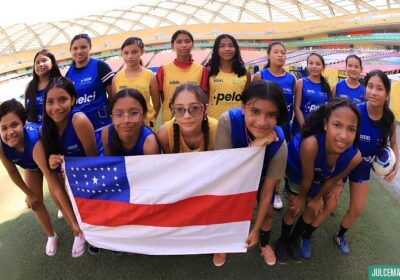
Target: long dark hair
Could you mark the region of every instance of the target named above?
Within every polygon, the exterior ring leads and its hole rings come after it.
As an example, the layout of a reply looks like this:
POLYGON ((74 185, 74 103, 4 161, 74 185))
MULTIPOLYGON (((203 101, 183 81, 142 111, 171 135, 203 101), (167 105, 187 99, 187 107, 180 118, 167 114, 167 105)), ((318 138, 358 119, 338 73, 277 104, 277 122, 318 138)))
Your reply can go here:
POLYGON ((245 65, 242 59, 239 46, 237 40, 232 36, 228 34, 220 34, 216 39, 213 46, 212 56, 211 57, 207 64, 208 65, 210 66, 210 70, 209 77, 214 76, 215 76, 219 73, 219 69, 220 59, 218 52, 219 50, 219 46, 222 39, 226 38, 231 40, 235 49, 235 54, 232 60, 232 69, 235 74, 239 77, 246 75, 246 70, 245 65))
POLYGON ((9 113, 13 113, 18 116, 18 117, 24 125, 25 123, 27 118, 27 114, 25 109, 23 105, 15 99, 13 98, 14 99, 7 100, 0 104, 0 122, 3 117, 9 113))
POLYGON ((332 112, 338 108, 343 107, 348 107, 353 111, 357 118, 357 123, 356 136, 354 141, 354 145, 358 143, 358 137, 360 130, 361 121, 361 117, 360 113, 355 105, 347 98, 337 97, 332 99, 327 103, 321 106, 316 110, 312 112, 306 120, 304 126, 301 131, 301 138, 303 139, 308 137, 312 135, 315 135, 319 133, 325 133, 324 126, 325 121, 328 121, 332 112))
POLYGON ((273 103, 276 107, 278 111, 277 122, 278 125, 284 125, 288 120, 288 114, 285 96, 283 92, 281 87, 277 84, 271 81, 267 80, 257 80, 250 83, 249 85, 244 91, 242 95, 242 100, 243 104, 248 104, 256 99, 268 100, 273 103))
MULTIPOLYGON (((130 88, 125 88, 127 89, 123 89, 114 95, 112 97, 110 101, 111 112, 112 111, 116 102, 120 99, 128 96, 134 99, 139 102, 142 108, 143 113, 142 116, 146 116, 147 112, 147 106, 145 98, 143 96, 138 90, 130 88)), ((117 131, 114 129, 111 134, 111 143, 109 143, 110 148, 111 150, 111 154, 114 156, 123 156, 125 155, 125 151, 122 144, 121 140, 118 135, 117 131)))
MULTIPOLYGON (((267 54, 270 55, 271 51, 273 46, 278 45, 282 46, 285 50, 286 52, 286 49, 284 45, 280 42, 279 41, 275 41, 271 43, 270 43, 267 48, 267 54)), ((264 67, 264 69, 266 69, 270 67, 270 60, 269 57, 267 63, 264 67)))
MULTIPOLYGON (((174 104, 177 97, 184 91, 188 91, 194 94, 200 103, 202 103, 205 109, 208 103, 208 99, 207 96, 202 89, 198 85, 187 83, 188 84, 183 84, 177 87, 171 99, 169 106, 173 114, 172 108, 174 104)), ((208 116, 204 116, 201 127, 204 137, 204 151, 207 151, 209 147, 209 129, 208 116)), ((173 132, 174 146, 172 150, 173 153, 180 153, 180 136, 179 125, 175 122, 173 126, 173 132)))
POLYGON ((26 89, 25 94, 25 107, 27 108, 27 112, 28 120, 33 122, 37 122, 38 118, 36 104, 37 90, 38 92, 39 77, 35 71, 35 66, 36 60, 39 55, 42 55, 47 57, 51 60, 52 66, 49 72, 49 79, 60 77, 62 76, 60 71, 56 60, 54 55, 47 49, 43 49, 35 54, 33 62, 32 79, 29 83, 26 89), (29 107, 28 105, 29 102, 29 107))
MULTIPOLYGON (((387 143, 387 139, 391 137, 394 133, 393 129, 393 125, 395 118, 393 113, 389 107, 389 103, 386 99, 383 106, 383 112, 382 117, 378 122, 382 132, 384 141, 382 141, 381 146, 382 149, 386 147, 387 143)), ((383 71, 375 69, 376 70, 372 70, 366 75, 365 79, 365 83, 366 87, 368 87, 368 83, 371 78, 376 76, 380 78, 385 88, 387 95, 391 94, 390 93, 390 83, 389 79, 385 73, 383 71)))
MULTIPOLYGON (((332 99, 332 92, 329 84, 326 78, 321 73, 320 76, 321 83, 323 92, 327 93, 328 99, 328 100, 332 99)), ((311 56, 317 56, 321 61, 324 68, 325 68, 326 65, 323 56, 317 53, 313 52, 309 54, 307 58, 307 66, 311 56)))
POLYGON ((42 127, 43 141, 46 153, 47 158, 52 154, 63 154, 63 148, 59 140, 60 136, 58 132, 56 124, 52 118, 47 114, 46 108, 46 104, 48 93, 51 89, 55 88, 59 88, 64 90, 73 98, 77 99, 77 93, 73 84, 68 78, 60 77, 55 79, 51 79, 45 91, 44 98, 44 107, 43 122, 42 127))

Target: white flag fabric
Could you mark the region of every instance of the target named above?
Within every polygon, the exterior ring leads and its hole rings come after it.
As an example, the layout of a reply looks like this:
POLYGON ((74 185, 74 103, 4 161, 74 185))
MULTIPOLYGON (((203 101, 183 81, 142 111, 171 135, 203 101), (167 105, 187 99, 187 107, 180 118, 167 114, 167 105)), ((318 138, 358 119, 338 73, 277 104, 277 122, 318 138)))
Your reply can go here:
POLYGON ((94 246, 111 250, 154 255, 203 254, 221 252, 246 252, 245 241, 248 235, 266 147, 245 148, 191 153, 120 157, 65 157, 66 186, 79 224, 88 242, 94 246))

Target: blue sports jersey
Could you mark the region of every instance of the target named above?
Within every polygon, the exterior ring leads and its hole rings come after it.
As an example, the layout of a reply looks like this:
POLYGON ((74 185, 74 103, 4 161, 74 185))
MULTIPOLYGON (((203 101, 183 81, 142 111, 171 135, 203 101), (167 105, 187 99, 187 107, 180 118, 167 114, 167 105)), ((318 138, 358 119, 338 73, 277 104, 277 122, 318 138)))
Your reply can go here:
POLYGON ((63 149, 63 155, 65 156, 78 157, 82 157, 86 156, 85 152, 81 143, 77 135, 72 121, 73 117, 79 111, 73 110, 70 114, 67 125, 63 132, 61 136, 61 141, 63 149))
MULTIPOLYGON (((144 143, 147 137, 154 134, 152 130, 146 126, 142 125, 139 137, 134 147, 127 151, 125 151, 124 156, 129 156, 144 155, 144 151, 143 149, 144 143)), ((112 140, 112 133, 114 130, 114 126, 112 123, 109 127, 108 134, 108 143, 111 150, 113 145, 112 140)))
MULTIPOLYGON (((45 89, 40 89, 42 90, 37 90, 36 97, 36 104, 37 122, 34 123, 36 123, 40 126, 43 120, 43 111, 44 93, 45 89)), ((30 105, 29 98, 26 101, 26 105, 28 109, 30 105)))
POLYGON ((340 80, 336 85, 336 96, 339 97, 347 97, 352 103, 357 104, 362 102, 365 101, 365 87, 361 84, 356 88, 350 88, 347 84, 345 80, 340 80))
POLYGON ((359 110, 361 115, 361 123, 360 130, 359 141, 358 145, 362 156, 362 159, 360 163, 357 167, 353 169, 349 175, 350 180, 354 182, 365 182, 369 181, 371 165, 374 158, 380 151, 382 142, 385 141, 382 131, 378 123, 370 118, 368 114, 367 108, 367 104, 368 103, 364 102, 356 105, 359 110))
MULTIPOLYGON (((351 161, 358 152, 358 148, 354 145, 348 148, 347 150, 340 154, 335 164, 332 168, 328 168, 325 147, 325 133, 320 133, 315 136, 318 143, 318 150, 314 165, 314 174, 313 181, 309 190, 308 195, 310 197, 314 197, 320 190, 323 184, 326 180, 339 174, 347 168, 351 161)), ((286 170, 286 176, 289 182, 294 184, 300 186, 302 178, 302 174, 300 154, 300 147, 302 139, 300 134, 297 134, 291 141, 288 146, 288 158, 286 170)))
POLYGON ((1 140, 3 150, 5 157, 9 160, 14 164, 18 165, 25 169, 31 169, 36 170, 39 168, 33 158, 33 150, 35 145, 39 139, 39 127, 36 123, 26 122, 24 129, 24 150, 22 153, 18 152, 15 148, 10 147, 1 140))
MULTIPOLYGON (((316 110, 322 105, 328 102, 328 94, 322 91, 322 83, 315 83, 307 77, 302 79, 303 83, 302 90, 302 99, 300 108, 304 117, 304 121, 308 117, 311 112, 316 110)), ((292 129, 293 136, 299 132, 299 126, 296 117, 293 122, 292 129)))
POLYGON ((98 130, 102 127, 111 123, 110 113, 109 112, 107 96, 105 84, 108 79, 112 78, 113 74, 110 68, 110 73, 101 78, 98 70, 100 63, 105 64, 104 62, 96 59, 90 58, 89 62, 84 68, 76 68, 75 64, 72 64, 65 76, 73 82, 78 94, 76 102, 76 109, 77 109, 85 113, 93 125, 95 130, 98 130))
POLYGON ((292 120, 294 107, 294 91, 296 80, 294 76, 287 72, 282 76, 276 77, 278 76, 275 76, 270 72, 268 68, 260 71, 261 76, 263 80, 268 80, 274 82, 279 85, 280 85, 285 96, 286 104, 287 104, 288 116, 289 123, 283 127, 283 128, 285 132, 286 140, 289 140, 290 130, 290 121, 292 120))

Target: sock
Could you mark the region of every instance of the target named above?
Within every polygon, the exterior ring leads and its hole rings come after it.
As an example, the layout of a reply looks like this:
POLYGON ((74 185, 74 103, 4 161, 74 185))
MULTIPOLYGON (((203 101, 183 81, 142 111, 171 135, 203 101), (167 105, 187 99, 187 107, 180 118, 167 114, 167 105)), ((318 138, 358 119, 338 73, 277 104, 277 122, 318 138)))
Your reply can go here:
POLYGON ((312 224, 307 224, 303 235, 302 236, 303 239, 310 239, 313 233, 313 232, 318 228, 311 225, 312 224))
POLYGON ((290 236, 289 237, 289 242, 292 243, 296 242, 299 238, 304 232, 308 224, 306 224, 302 216, 301 215, 297 222, 290 236))
POLYGON ((286 243, 288 241, 291 229, 292 229, 293 225, 289 225, 285 223, 283 219, 282 220, 282 225, 280 241, 286 243))
POLYGON ((57 238, 57 236, 55 232, 53 236, 48 236, 48 241, 52 242, 56 240, 57 238))
POLYGON ((260 230, 260 243, 261 247, 264 247, 268 245, 269 243, 270 235, 271 231, 266 231, 260 230))
POLYGON ((343 227, 344 226, 340 225, 340 229, 338 231, 337 236, 343 236, 346 232, 348 229, 343 227))

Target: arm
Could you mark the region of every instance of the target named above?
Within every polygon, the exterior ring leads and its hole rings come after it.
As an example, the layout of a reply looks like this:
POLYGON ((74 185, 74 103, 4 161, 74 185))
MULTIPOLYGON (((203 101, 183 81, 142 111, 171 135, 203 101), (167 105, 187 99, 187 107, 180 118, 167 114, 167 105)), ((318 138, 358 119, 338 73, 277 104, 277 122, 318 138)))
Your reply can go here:
POLYGON ((336 86, 337 85, 333 86, 332 90, 331 88, 332 94, 332 98, 335 98, 336 96, 336 86))
POLYGON ((244 90, 247 89, 247 88, 249 85, 251 81, 251 75, 249 71, 246 71, 246 76, 247 78, 246 83, 244 89, 244 90))
POLYGON ((392 130, 393 132, 391 136, 390 137, 390 146, 394 152, 396 161, 393 169, 389 174, 384 177, 385 180, 389 182, 393 180, 397 173, 399 168, 399 164, 398 159, 399 161, 398 152, 398 146, 396 132, 396 125, 394 121, 392 125, 392 130))
POLYGON ((151 98, 155 112, 155 117, 156 119, 160 110, 161 105, 160 100, 160 94, 158 86, 158 83, 155 75, 152 74, 150 81, 150 92, 151 98))
POLYGON ((109 126, 105 126, 107 127, 103 127, 101 134, 102 143, 104 148, 104 155, 108 156, 112 156, 112 154, 109 145, 108 140, 109 126))
POLYGON ((72 122, 78 138, 82 145, 85 152, 86 156, 97 156, 98 154, 96 143, 95 135, 93 126, 90 121, 84 113, 76 113, 73 117, 72 122))
POLYGON ((160 149, 156 136, 153 134, 147 137, 144 143, 143 149, 144 155, 160 154, 160 149))
POLYGON ((304 80, 300 79, 296 81, 295 92, 294 106, 294 110, 295 116, 299 124, 299 125, 301 129, 304 125, 304 116, 301 110, 302 96, 303 81, 304 80))
POLYGON ((220 116, 218 123, 217 129, 215 134, 214 149, 215 150, 228 149, 233 148, 233 146, 231 136, 231 125, 230 121, 229 114, 227 111, 220 116))
POLYGON ((163 66, 160 66, 157 71, 156 74, 156 75, 158 86, 161 102, 164 102, 163 86, 164 74, 164 70, 163 66))
MULTIPOLYGON (((115 95, 117 92, 115 81, 115 75, 112 80, 111 89, 111 96, 115 95)), ((108 93, 108 88, 107 91, 108 93)))
POLYGON ((160 128, 156 133, 156 135, 158 139, 162 149, 163 153, 166 154, 171 153, 171 151, 169 147, 168 132, 166 126, 166 124, 165 124, 160 127, 160 128))
POLYGON ((261 80, 262 79, 261 74, 261 72, 257 72, 253 77, 252 81, 261 80))
POLYGON ((206 94, 208 99, 209 97, 209 82, 208 71, 206 67, 203 67, 202 72, 201 80, 199 85, 203 90, 206 94))

